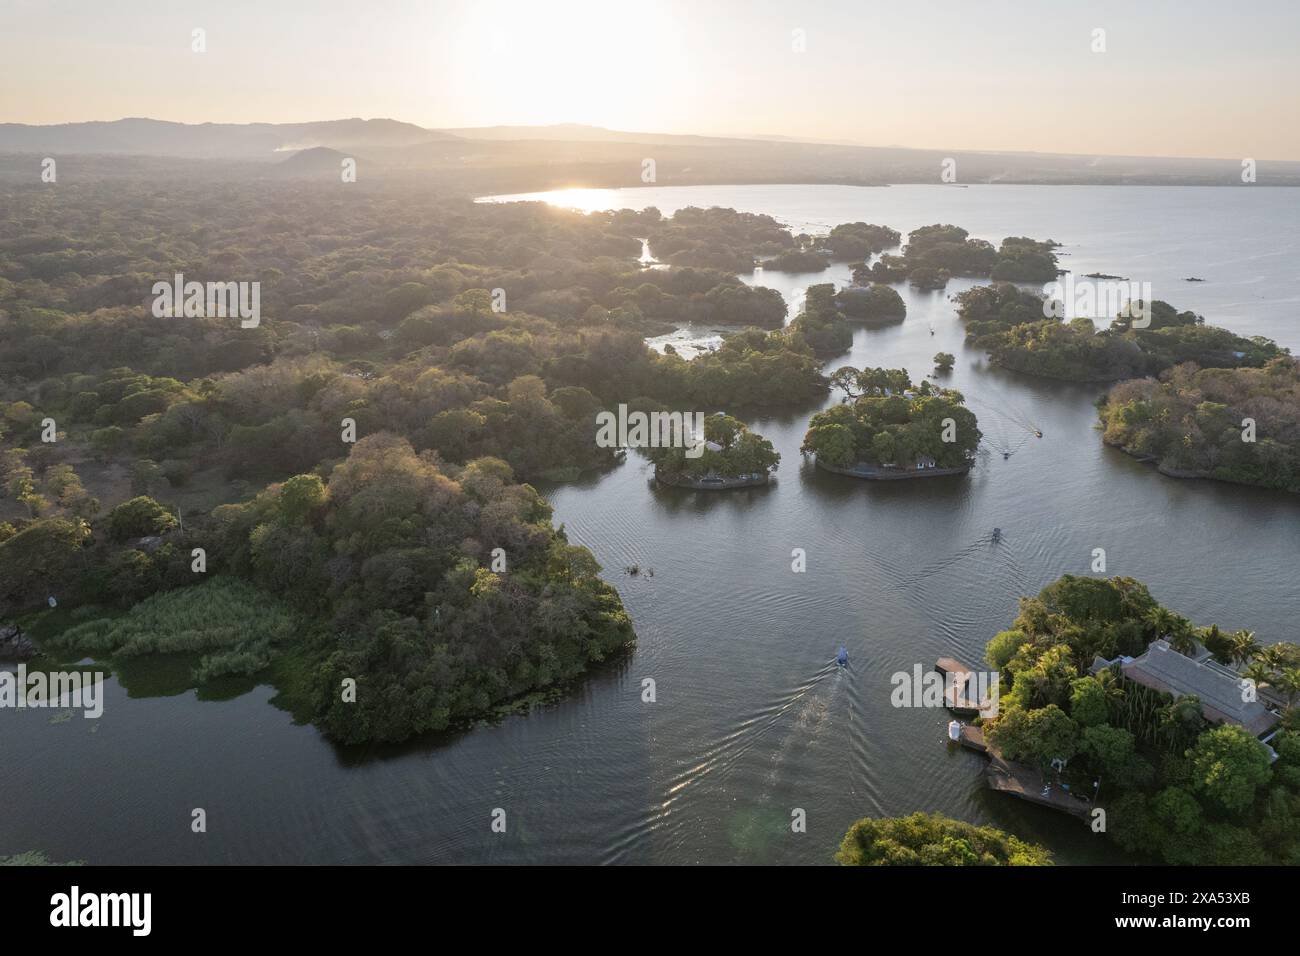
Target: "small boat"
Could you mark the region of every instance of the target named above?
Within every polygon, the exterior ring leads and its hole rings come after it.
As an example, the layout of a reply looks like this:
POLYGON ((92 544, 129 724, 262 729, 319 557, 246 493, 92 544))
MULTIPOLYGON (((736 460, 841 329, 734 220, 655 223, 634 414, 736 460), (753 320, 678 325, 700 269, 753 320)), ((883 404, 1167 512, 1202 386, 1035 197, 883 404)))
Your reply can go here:
POLYGON ((1003 454, 1004 460, 1009 460, 1010 456, 1011 458, 1011 454, 1009 451, 1005 451, 1001 454, 1003 454))
POLYGON ((839 667, 847 667, 848 663, 848 653, 846 648, 842 646, 839 650, 837 655, 836 662, 839 667))
POLYGON ((998 527, 994 527, 992 535, 992 541, 1000 541, 1002 537, 1002 530, 998 527))
POLYGON ((1041 439, 1043 436, 1043 432, 1040 430, 1035 430, 1035 434, 1037 438, 1041 439))

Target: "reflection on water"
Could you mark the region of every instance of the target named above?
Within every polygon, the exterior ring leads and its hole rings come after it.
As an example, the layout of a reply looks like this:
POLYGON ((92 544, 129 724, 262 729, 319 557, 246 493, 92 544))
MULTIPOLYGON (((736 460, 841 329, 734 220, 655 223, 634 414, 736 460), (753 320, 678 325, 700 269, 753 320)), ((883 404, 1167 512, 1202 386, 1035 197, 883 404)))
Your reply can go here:
MULTIPOLYGON (((1250 628, 1263 643, 1292 638, 1300 609, 1294 570, 1300 563, 1300 501, 1282 494, 1166 477, 1099 442, 1092 403, 1100 389, 1028 379, 995 369, 967 346, 947 295, 901 289, 909 316, 901 325, 856 330, 852 351, 827 365, 907 367, 915 379, 931 372, 935 352, 950 351, 959 361, 943 381, 966 394, 989 440, 968 477, 875 483, 819 472, 797 451, 812 408, 772 415, 733 409, 783 454, 777 482, 767 488, 721 493, 657 488, 646 460, 635 456, 605 475, 545 490, 572 540, 591 548, 622 595, 641 639, 634 655, 600 669, 564 699, 467 733, 391 748, 340 752, 272 706, 266 686, 228 701, 201 701, 193 694, 132 700, 111 680, 98 728, 80 717, 56 724, 35 710, 1 714, 6 770, 0 777, 0 854, 39 847, 53 858, 109 862, 828 862, 847 826, 861 815, 936 810, 1046 843, 1066 863, 1114 858, 1105 841, 1074 820, 982 788, 980 757, 946 745, 946 711, 892 708, 890 675, 947 654, 978 665, 986 641, 1015 617, 1017 600, 1067 572, 1088 574, 1093 547, 1106 548, 1110 572, 1143 579, 1159 600, 1201 623, 1250 628), (189 832, 190 807, 208 810, 209 834, 189 832), (491 834, 490 813, 507 810, 508 833, 491 834), (790 832, 793 809, 807 812, 808 833, 790 832), (642 679, 656 680, 657 702, 641 702, 642 679), (806 554, 806 572, 791 570, 795 548, 806 554), (849 669, 833 666, 840 645, 849 650, 849 669), (1023 440, 1025 421, 1042 430, 1042 439, 1023 440), (654 576, 623 574, 630 565, 654 569, 654 576)), ((949 190, 824 187, 695 187, 630 191, 668 213, 678 206, 720 204, 812 221, 875 221, 906 231, 929 222, 955 222, 988 239, 1021 234, 1064 241, 1072 268, 1130 275, 1207 277, 1155 293, 1231 328, 1296 345, 1297 190, 1037 187, 949 190)), ((811 282, 847 279, 838 265, 820 276, 763 275, 790 300, 811 282)))

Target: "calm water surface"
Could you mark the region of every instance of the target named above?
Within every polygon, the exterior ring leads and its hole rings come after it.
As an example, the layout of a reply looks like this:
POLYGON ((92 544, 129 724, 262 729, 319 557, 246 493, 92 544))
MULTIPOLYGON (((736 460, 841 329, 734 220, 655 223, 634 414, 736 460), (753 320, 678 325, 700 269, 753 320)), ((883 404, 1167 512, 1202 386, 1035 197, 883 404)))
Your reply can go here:
MULTIPOLYGON (((267 686, 227 701, 200 701, 194 694, 136 699, 111 681, 102 719, 52 722, 47 711, 0 714, 0 854, 31 849, 94 863, 451 862, 827 863, 847 826, 859 816, 935 810, 1044 842, 1066 863, 1116 859, 1101 839, 1073 820, 982 789, 980 758, 945 746, 946 712, 891 708, 889 675, 946 654, 981 664, 983 647, 1015 615, 1016 601, 1067 572, 1088 573, 1093 548, 1106 548, 1109 573, 1137 576, 1160 600, 1200 622, 1254 629, 1261 641, 1297 640, 1300 500, 1284 495, 1168 478, 1102 445, 1094 428, 1096 388, 1042 382, 998 371, 967 347, 947 296, 971 284, 954 282, 945 293, 915 293, 901 286, 909 316, 900 325, 857 331, 852 352, 828 364, 906 367, 920 379, 941 349, 959 357, 945 383, 964 391, 987 439, 975 470, 965 478, 878 484, 819 473, 801 461, 797 450, 813 407, 781 416, 745 416, 784 456, 773 487, 720 494, 658 488, 638 456, 601 478, 545 490, 572 539, 592 549, 621 593, 641 639, 634 654, 595 673, 559 703, 460 735, 389 749, 344 753, 270 704, 267 686), (508 834, 492 835, 488 818, 496 806, 507 810, 508 834), (188 829, 193 807, 207 810, 208 833, 188 829), (808 833, 790 833, 792 809, 807 811, 808 833), (657 703, 641 703, 642 679, 656 680, 657 703), (807 573, 790 570, 795 547, 807 552, 807 573), (841 643, 852 656, 847 672, 832 665, 841 643), (654 573, 630 577, 620 569, 635 564, 654 573)), ((867 220, 906 231, 931 222, 953 222, 988 240, 1022 234, 1064 242, 1063 266, 1151 281, 1155 295, 1241 333, 1266 335, 1296 349, 1300 278, 1300 191, 1256 188, 896 187, 747 186, 662 188, 556 194, 555 201, 584 208, 718 206, 769 213, 809 233, 843 221, 867 220)), ((847 280, 847 267, 812 276, 766 272, 750 278, 796 301, 810 282, 847 280)))

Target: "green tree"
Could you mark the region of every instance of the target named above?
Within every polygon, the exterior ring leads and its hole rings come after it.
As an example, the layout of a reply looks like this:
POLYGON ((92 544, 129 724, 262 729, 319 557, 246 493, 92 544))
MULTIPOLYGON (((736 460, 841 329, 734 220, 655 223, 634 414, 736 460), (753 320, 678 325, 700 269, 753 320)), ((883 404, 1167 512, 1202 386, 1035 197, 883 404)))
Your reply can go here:
POLYGON ((1229 636, 1230 650, 1233 663, 1240 666, 1253 658, 1261 649, 1255 638, 1254 632, 1242 629, 1234 632, 1229 636))
POLYGON ((279 504, 280 517, 284 523, 292 525, 302 524, 312 512, 319 508, 325 503, 327 495, 325 484, 319 476, 312 474, 297 475, 284 482, 280 489, 279 504))
POLYGON ((111 540, 121 542, 130 539, 163 534, 177 526, 177 519, 168 509, 150 497, 139 496, 111 509, 106 518, 107 531, 111 540))
POLYGON ((1086 755, 1097 770, 1105 774, 1119 776, 1126 770, 1135 753, 1135 744, 1133 735, 1125 729, 1104 724, 1085 727, 1082 732, 1081 743, 1081 751, 1086 755))
POLYGON ((1028 843, 993 827, 978 827, 937 814, 915 813, 902 818, 860 819, 849 828, 835 857, 842 866, 1038 866, 1051 865, 1050 853, 1043 847, 1028 843))
POLYGON ((1078 725, 1055 704, 1034 710, 1025 710, 1015 706, 1006 709, 997 721, 986 727, 986 737, 1009 760, 1027 760, 1045 768, 1056 759, 1068 760, 1076 754, 1078 745, 1078 725))
POLYGON ((1210 729, 1201 734, 1193 748, 1186 753, 1191 763, 1194 789, 1230 813, 1241 813, 1250 807, 1259 788, 1268 782, 1271 776, 1270 761, 1266 748, 1245 729, 1234 725, 1225 725, 1210 729))
POLYGON ((814 453, 821 462, 839 467, 850 467, 857 459, 853 434, 849 428, 838 424, 814 425, 806 434, 801 449, 805 453, 814 453))
POLYGON ((1022 646, 1029 642, 1029 636, 1020 630, 1013 629, 1000 632, 990 641, 986 648, 986 658, 995 669, 1003 671, 1022 646))
POLYGON ((1085 728, 1089 728, 1106 723, 1109 711, 1106 691, 1098 680, 1090 675, 1076 679, 1071 685, 1070 714, 1075 721, 1085 728))

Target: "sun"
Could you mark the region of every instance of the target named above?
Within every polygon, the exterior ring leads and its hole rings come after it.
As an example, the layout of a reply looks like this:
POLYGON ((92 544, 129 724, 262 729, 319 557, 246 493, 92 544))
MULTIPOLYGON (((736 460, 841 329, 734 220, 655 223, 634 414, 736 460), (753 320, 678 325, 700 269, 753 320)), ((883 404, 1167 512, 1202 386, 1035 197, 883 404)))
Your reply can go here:
POLYGON ((462 113, 466 107, 485 124, 550 124, 570 122, 625 129, 672 127, 669 104, 689 85, 685 40, 672 7, 664 2, 621 3, 614 0, 575 0, 543 3, 488 0, 466 8, 454 23, 457 90, 452 92, 462 113))

